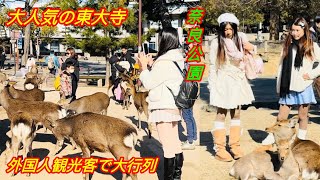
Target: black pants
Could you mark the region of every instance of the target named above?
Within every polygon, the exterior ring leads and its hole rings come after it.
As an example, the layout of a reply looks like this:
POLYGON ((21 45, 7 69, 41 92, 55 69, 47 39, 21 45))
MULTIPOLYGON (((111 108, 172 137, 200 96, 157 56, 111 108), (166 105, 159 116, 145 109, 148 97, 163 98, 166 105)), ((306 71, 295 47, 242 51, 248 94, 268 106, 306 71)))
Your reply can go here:
POLYGON ((71 74, 72 78, 72 92, 71 96, 73 97, 72 101, 76 99, 76 93, 78 86, 78 80, 76 76, 77 75, 71 74))
POLYGON ((3 69, 4 69, 4 61, 1 60, 0 63, 0 68, 3 69))

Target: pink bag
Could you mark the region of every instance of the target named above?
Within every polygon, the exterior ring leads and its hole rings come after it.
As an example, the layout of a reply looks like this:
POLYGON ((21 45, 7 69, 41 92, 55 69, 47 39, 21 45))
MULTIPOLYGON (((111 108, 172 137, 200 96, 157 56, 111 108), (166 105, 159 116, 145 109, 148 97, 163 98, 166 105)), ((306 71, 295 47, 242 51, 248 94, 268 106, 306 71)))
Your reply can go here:
POLYGON ((123 100, 124 99, 123 95, 124 96, 122 92, 122 90, 120 84, 118 86, 114 91, 116 98, 116 100, 123 100))
POLYGON ((245 63, 245 72, 247 79, 252 80, 257 78, 259 74, 262 74, 263 70, 263 65, 264 67, 263 61, 261 57, 259 57, 255 59, 253 57, 251 54, 246 54, 247 59, 245 63))

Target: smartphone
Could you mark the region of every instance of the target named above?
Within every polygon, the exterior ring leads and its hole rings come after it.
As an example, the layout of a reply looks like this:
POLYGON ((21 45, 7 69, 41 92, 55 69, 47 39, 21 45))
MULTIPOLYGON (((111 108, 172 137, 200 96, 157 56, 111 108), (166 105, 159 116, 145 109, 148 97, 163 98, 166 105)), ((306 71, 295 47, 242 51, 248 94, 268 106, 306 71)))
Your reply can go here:
POLYGON ((143 50, 146 55, 150 52, 149 51, 148 45, 149 44, 145 43, 143 45, 143 50))

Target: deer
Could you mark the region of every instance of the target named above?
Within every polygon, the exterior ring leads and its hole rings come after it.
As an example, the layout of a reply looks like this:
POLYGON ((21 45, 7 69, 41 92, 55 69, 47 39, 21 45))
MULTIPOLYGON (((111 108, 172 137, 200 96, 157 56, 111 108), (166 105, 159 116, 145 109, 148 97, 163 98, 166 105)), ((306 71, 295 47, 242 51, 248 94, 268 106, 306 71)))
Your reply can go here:
MULTIPOLYGON (((320 176, 319 177, 320 171, 320 146, 316 143, 310 140, 302 140, 296 137, 292 143, 290 148, 295 159, 298 164, 299 168, 300 176, 303 179, 318 179, 320 176)), ((287 120, 278 121, 277 123, 270 127, 266 129, 266 131, 273 134, 275 138, 275 143, 277 144, 280 140, 285 139, 289 139, 290 137, 289 132, 294 130, 291 129, 294 128, 290 124, 298 122, 295 118, 294 122, 287 120)))
POLYGON ((28 90, 36 88, 38 89, 41 84, 43 83, 44 79, 44 78, 39 75, 32 72, 28 72, 25 76, 26 79, 24 83, 24 88, 25 90, 29 89, 28 90))
MULTIPOLYGON (((18 157, 18 153, 20 148, 20 144, 24 145, 23 146, 23 159, 27 157, 28 152, 29 152, 31 157, 33 156, 32 153, 32 142, 35 136, 35 131, 36 129, 35 124, 30 114, 23 112, 18 112, 12 116, 10 120, 11 120, 11 124, 10 126, 12 135, 11 140, 6 142, 5 161, 7 165, 10 162, 13 157, 18 157)), ((14 176, 14 172, 10 175, 14 176)), ((31 174, 27 174, 28 177, 31 174)))
POLYGON ((245 180, 252 179, 263 179, 282 180, 286 180, 279 175, 279 174, 274 171, 274 166, 271 160, 271 153, 273 153, 274 152, 264 151, 254 151, 244 156, 235 162, 231 168, 229 172, 229 175, 237 179, 245 180))
MULTIPOLYGON (((291 172, 291 168, 294 169, 294 167, 289 167, 288 164, 293 159, 289 158, 286 163, 282 163, 281 169, 277 172, 274 172, 274 166, 272 162, 271 163, 271 158, 270 154, 273 153, 268 146, 264 146, 258 148, 252 152, 246 155, 240 159, 236 161, 230 170, 229 174, 234 177, 238 179, 248 179, 252 178, 263 179, 273 179, 278 180, 276 179, 282 180, 281 179, 285 180, 289 177, 286 173, 287 171, 291 172)), ((272 126, 266 129, 266 131, 271 133, 276 132, 275 136, 276 142, 283 140, 291 139, 295 137, 296 131, 295 126, 298 121, 298 118, 293 118, 289 120, 281 120, 276 123, 272 126)), ((279 162, 283 162, 287 158, 287 154, 283 155, 283 150, 284 145, 277 149, 281 152, 279 156, 279 162)))
MULTIPOLYGON (((75 142, 81 149, 83 154, 82 158, 90 158, 91 154, 95 151, 102 152, 111 152, 114 157, 119 160, 122 156, 126 160, 128 160, 137 142, 137 130, 131 125, 123 120, 108 116, 88 112, 77 114, 78 115, 63 118, 56 121, 49 121, 51 128, 54 135, 57 139, 57 143, 55 151, 55 155, 61 149, 65 137, 73 138, 75 142)), ((130 174, 132 180, 137 180, 137 174, 130 174)), ((89 175, 85 173, 84 180, 89 180, 89 175)), ((122 179, 126 179, 126 175, 124 174, 122 179)))
MULTIPOLYGON (((137 110, 138 114, 138 128, 140 131, 141 127, 141 118, 140 116, 143 112, 147 117, 147 119, 149 119, 148 104, 148 103, 146 100, 147 97, 149 92, 136 92, 136 89, 134 85, 130 83, 126 82, 124 82, 122 86, 127 88, 127 92, 128 90, 133 97, 134 104, 137 110)), ((148 128, 149 138, 151 138, 152 134, 151 135, 152 127, 151 123, 148 122, 148 128)))
POLYGON ((44 101, 45 97, 45 93, 41 90, 37 88, 34 88, 30 90, 24 90, 15 89, 13 85, 10 85, 9 88, 9 92, 11 96, 15 99, 25 100, 30 101, 44 101))
POLYGON ((105 115, 107 114, 107 110, 110 103, 110 99, 108 95, 102 92, 98 92, 93 94, 92 95, 84 96, 71 102, 72 98, 64 99, 59 100, 57 104, 67 110, 72 110, 79 114, 85 112, 90 112, 97 113, 105 115))
MULTIPOLYGON (((294 118, 283 120, 279 120, 271 126, 266 128, 266 132, 271 133, 274 135, 275 140, 286 139, 287 139, 293 136, 296 132, 295 125, 296 125, 298 121, 298 117, 297 116, 293 117, 294 118)), ((256 151, 262 150, 261 151, 267 150, 271 150, 274 144, 270 144, 272 145, 264 145, 257 148, 256 151)))
POLYGON ((123 106, 123 109, 129 110, 128 109, 130 105, 130 96, 133 94, 130 93, 130 89, 126 89, 126 90, 124 94, 124 98, 122 108, 123 106))
POLYGON ((6 111, 9 119, 11 120, 17 112, 24 112, 30 114, 31 118, 34 120, 36 125, 42 124, 43 125, 48 129, 50 130, 51 128, 49 125, 46 120, 53 121, 66 116, 66 110, 64 109, 60 106, 56 104, 51 102, 33 101, 28 101, 16 99, 13 99, 9 92, 9 88, 7 84, 1 91, 0 96, 0 103, 2 106, 6 111))
POLYGON ((276 143, 278 150, 278 156, 281 164, 281 168, 280 169, 277 173, 282 177, 287 180, 294 180, 301 179, 299 166, 294 156, 291 147, 293 139, 294 141, 295 136, 292 137, 294 138, 286 139, 281 139, 276 141, 276 143))

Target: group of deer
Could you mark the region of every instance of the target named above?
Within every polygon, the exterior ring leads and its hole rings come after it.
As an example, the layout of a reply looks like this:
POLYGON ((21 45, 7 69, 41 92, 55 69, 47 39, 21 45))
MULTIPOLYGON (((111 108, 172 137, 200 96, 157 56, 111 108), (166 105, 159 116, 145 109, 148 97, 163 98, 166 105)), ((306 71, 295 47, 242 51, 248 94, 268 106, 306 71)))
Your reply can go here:
POLYGON ((275 144, 278 152, 270 152, 270 146, 261 147, 243 157, 234 163, 230 171, 230 175, 238 179, 244 180, 251 179, 261 179, 284 180, 295 180, 306 179, 311 180, 320 178, 320 146, 316 143, 310 140, 301 140, 296 137, 296 131, 295 126, 299 119, 295 117, 289 120, 282 120, 278 121, 272 126, 266 129, 266 131, 273 134, 275 138, 275 144), (276 165, 271 162, 271 153, 276 153, 278 156, 278 160, 280 167, 279 171, 274 172, 276 165))
MULTIPOLYGON (((33 85, 33 89, 21 90, 16 89, 12 86, 8 85, 5 80, 0 86, 0 103, 7 113, 8 117, 11 122, 10 126, 11 132, 11 140, 6 143, 7 148, 5 154, 7 164, 13 157, 17 157, 20 147, 23 147, 22 154, 24 159, 28 154, 33 157, 32 150, 32 142, 36 134, 37 129, 37 125, 42 125, 51 131, 57 140, 55 151, 49 154, 56 155, 62 147, 65 138, 69 139, 74 148, 79 146, 83 154, 83 158, 89 158, 94 151, 103 152, 111 152, 115 158, 120 159, 121 156, 127 161, 137 141, 137 131, 132 125, 120 119, 114 118, 106 115, 110 100, 108 96, 104 93, 100 92, 87 96, 82 97, 70 103, 70 99, 63 99, 57 103, 48 102, 44 101, 45 98, 43 90, 38 89, 39 79, 39 75, 30 76, 30 72, 26 76, 25 88, 29 83, 33 85)), ((129 174, 133 180, 137 179, 136 174, 129 174)), ((89 174, 84 174, 84 179, 89 179, 89 174)), ((127 175, 123 175, 123 179, 126 179, 127 175)))

